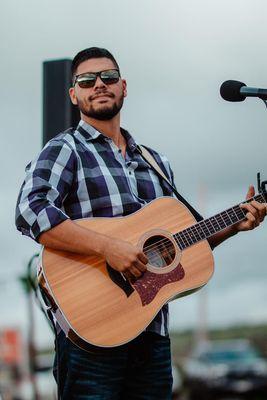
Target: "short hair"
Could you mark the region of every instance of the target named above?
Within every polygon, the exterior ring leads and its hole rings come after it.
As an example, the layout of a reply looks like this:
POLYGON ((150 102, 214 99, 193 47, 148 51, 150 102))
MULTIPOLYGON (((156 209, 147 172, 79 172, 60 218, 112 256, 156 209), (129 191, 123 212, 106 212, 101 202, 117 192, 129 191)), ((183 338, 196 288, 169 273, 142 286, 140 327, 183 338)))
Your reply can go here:
POLYGON ((74 79, 74 76, 79 65, 83 62, 89 59, 96 58, 107 58, 111 60, 114 64, 117 69, 119 70, 119 66, 113 55, 106 49, 104 48, 95 47, 91 47, 83 50, 76 54, 77 55, 73 58, 71 67, 72 79, 74 79))

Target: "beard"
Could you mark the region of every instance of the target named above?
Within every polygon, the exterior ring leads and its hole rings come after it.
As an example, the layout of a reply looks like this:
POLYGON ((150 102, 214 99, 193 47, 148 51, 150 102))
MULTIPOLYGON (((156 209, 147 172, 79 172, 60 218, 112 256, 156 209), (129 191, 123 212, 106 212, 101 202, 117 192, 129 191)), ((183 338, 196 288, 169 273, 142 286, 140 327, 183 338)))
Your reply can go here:
POLYGON ((112 106, 102 105, 102 107, 95 108, 93 104, 92 103, 89 107, 85 104, 77 99, 78 104, 78 107, 82 114, 93 119, 105 121, 106 120, 110 120, 119 113, 122 107, 124 99, 125 98, 122 94, 120 98, 119 98, 117 103, 115 102, 112 106))

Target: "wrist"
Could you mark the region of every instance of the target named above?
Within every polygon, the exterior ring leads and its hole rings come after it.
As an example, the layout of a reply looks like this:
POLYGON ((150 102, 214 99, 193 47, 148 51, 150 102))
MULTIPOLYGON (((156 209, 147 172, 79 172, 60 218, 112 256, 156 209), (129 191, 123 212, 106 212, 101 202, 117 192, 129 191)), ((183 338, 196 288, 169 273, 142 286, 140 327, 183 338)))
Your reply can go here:
POLYGON ((97 245, 96 246, 95 251, 105 258, 106 258, 106 252, 108 248, 108 244, 110 240, 110 239, 108 236, 100 234, 99 233, 96 241, 97 245))
POLYGON ((230 236, 234 236, 235 235, 239 232, 236 224, 234 225, 233 225, 229 228, 230 230, 230 236))

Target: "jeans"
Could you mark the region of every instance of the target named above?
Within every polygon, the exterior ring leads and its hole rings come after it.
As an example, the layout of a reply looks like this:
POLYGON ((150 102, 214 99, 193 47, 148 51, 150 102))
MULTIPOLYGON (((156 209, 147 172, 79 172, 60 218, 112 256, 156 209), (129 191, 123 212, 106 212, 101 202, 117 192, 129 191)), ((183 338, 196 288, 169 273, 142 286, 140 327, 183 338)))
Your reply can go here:
POLYGON ((87 352, 79 348, 75 345, 61 332, 58 337, 54 369, 54 375, 59 386, 60 400, 140 400, 171 400, 172 382, 171 357, 170 354, 170 341, 168 337, 164 337, 152 332, 144 332, 134 340, 124 345, 113 348, 107 352, 103 351, 87 352))

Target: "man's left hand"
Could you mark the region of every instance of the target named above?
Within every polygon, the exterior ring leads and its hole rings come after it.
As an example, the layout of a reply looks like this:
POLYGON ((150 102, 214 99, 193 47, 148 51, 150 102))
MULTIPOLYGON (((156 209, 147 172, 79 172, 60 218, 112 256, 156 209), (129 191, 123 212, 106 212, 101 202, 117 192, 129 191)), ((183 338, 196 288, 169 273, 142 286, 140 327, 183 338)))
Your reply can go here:
MULTIPOLYGON (((266 203, 260 203, 254 200, 249 203, 243 204, 239 206, 246 211, 247 211, 246 215, 246 219, 236 224, 235 227, 237 232, 251 230, 260 225, 260 224, 264 219, 266 216, 267 207, 266 209, 266 203)), ((255 190, 253 186, 250 186, 247 193, 246 198, 246 200, 250 199, 250 198, 255 196, 255 190)))

